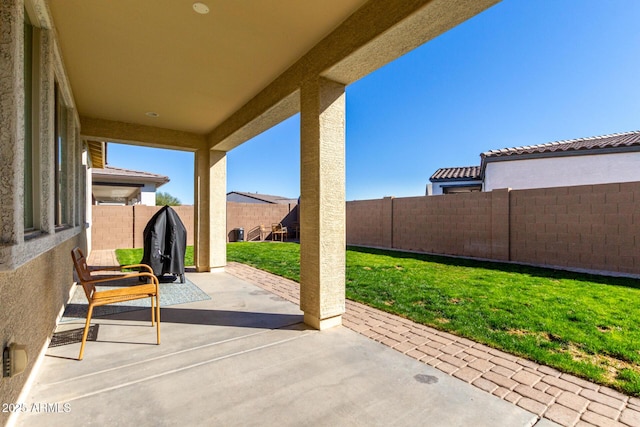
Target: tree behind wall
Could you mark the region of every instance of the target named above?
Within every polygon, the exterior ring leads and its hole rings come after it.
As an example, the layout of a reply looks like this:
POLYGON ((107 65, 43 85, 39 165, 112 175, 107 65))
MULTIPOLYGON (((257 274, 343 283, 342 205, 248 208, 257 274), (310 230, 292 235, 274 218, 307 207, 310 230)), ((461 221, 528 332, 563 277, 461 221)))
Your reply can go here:
POLYGON ((168 193, 162 192, 157 192, 156 195, 156 205, 159 206, 180 206, 181 202, 178 198, 173 196, 168 193))

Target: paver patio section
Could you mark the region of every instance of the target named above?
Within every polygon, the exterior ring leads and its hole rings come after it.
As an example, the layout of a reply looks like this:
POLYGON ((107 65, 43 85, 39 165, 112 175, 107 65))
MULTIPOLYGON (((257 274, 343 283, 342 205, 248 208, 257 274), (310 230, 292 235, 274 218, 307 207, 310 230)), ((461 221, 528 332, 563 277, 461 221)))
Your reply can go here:
MULTIPOLYGON (((640 399, 627 396, 607 387, 601 386, 530 361, 445 332, 440 331, 347 299, 343 322, 344 326, 467 383, 540 416, 564 426, 640 426, 640 399)), ((294 303, 298 302, 298 283, 240 263, 228 263, 227 272, 261 287, 294 303)))

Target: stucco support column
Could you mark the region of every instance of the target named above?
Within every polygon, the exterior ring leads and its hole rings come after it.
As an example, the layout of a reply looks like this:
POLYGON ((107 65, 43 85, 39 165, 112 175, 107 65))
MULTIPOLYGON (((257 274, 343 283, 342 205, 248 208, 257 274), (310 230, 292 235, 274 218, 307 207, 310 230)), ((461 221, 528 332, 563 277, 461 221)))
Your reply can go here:
POLYGON ((345 308, 345 251, 346 247, 345 162, 345 85, 322 78, 317 78, 304 84, 301 89, 301 196, 300 209, 301 231, 300 264, 300 306, 304 314, 304 323, 320 330, 340 325, 345 308))
POLYGON ((202 272, 226 266, 226 152, 201 149, 196 152, 195 159, 195 193, 194 220, 195 224, 194 247, 194 260, 197 271, 202 272))
POLYGON ((209 154, 209 166, 210 186, 209 190, 210 216, 209 220, 210 224, 210 243, 209 266, 212 268, 223 268, 226 264, 226 245, 227 241, 226 224, 226 190, 227 184, 226 169, 226 152, 211 150, 209 154))

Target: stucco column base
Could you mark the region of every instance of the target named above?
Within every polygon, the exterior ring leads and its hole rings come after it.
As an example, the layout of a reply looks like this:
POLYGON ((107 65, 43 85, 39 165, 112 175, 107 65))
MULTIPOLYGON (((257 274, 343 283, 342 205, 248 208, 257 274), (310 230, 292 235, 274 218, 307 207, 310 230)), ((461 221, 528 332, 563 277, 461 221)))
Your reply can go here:
POLYGON ((318 330, 324 330, 332 328, 338 326, 342 326, 342 315, 340 315, 324 319, 319 319, 318 317, 308 313, 304 313, 304 322, 306 325, 318 330))

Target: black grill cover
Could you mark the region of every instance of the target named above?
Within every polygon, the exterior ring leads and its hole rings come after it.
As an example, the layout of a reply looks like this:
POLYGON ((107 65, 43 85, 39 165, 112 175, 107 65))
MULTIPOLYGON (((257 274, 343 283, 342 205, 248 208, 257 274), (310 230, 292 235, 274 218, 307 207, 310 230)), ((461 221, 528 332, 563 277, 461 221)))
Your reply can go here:
POLYGON ((153 270, 155 275, 159 277, 165 274, 179 275, 183 284, 184 282, 184 260, 186 248, 186 228, 175 211, 170 206, 164 206, 150 219, 145 228, 143 233, 144 241, 144 253, 141 263, 149 265, 153 270))

